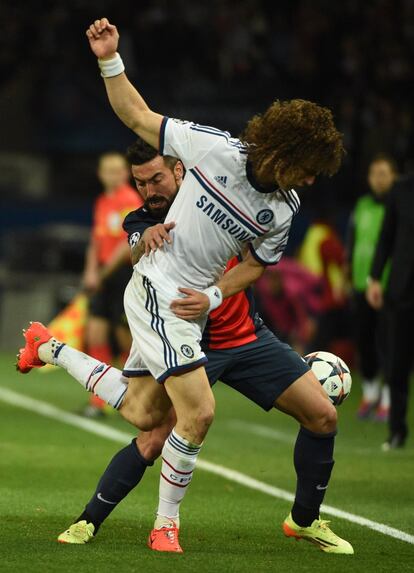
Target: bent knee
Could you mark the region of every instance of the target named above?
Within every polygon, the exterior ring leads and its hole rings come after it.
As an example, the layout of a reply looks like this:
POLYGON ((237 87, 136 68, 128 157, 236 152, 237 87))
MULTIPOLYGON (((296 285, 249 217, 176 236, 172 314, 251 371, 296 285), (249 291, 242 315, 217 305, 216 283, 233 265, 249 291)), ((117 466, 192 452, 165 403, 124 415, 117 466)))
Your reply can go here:
POLYGON ((207 406, 195 412, 191 412, 188 416, 181 420, 181 429, 185 436, 189 436, 188 439, 195 443, 201 443, 207 433, 209 428, 213 421, 214 417, 214 407, 207 406))
POLYGON ((315 410, 314 415, 309 419, 308 423, 304 424, 303 425, 313 432, 324 434, 334 432, 337 426, 337 412, 335 406, 327 399, 322 401, 315 410))
POLYGON ((337 426, 337 411, 335 406, 329 401, 327 401, 327 407, 325 407, 325 410, 322 415, 321 425, 325 428, 327 433, 335 431, 337 426))
POLYGON ((196 419, 197 424, 201 427, 207 428, 208 429, 212 423, 214 419, 215 412, 214 407, 210 407, 202 410, 198 415, 196 419))
POLYGON ((210 403, 208 404, 204 404, 195 411, 190 415, 191 423, 194 427, 199 428, 202 433, 206 433, 213 421, 215 412, 214 403, 210 403))

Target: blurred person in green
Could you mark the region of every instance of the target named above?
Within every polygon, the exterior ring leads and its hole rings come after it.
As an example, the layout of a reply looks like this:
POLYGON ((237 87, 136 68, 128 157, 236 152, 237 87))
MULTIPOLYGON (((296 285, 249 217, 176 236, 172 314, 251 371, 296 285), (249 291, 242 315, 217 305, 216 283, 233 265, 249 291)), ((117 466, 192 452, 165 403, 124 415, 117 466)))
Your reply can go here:
MULTIPOLYGON (((362 379, 362 397, 357 413, 359 418, 366 419, 373 415, 376 421, 387 421, 389 413, 390 401, 389 388, 385 384, 381 389, 380 374, 381 368, 379 346, 379 342, 383 337, 379 333, 383 327, 382 313, 369 305, 365 296, 365 292, 384 216, 387 196, 394 183, 398 173, 396 162, 391 156, 382 153, 375 156, 369 164, 367 179, 369 191, 358 199, 350 219, 347 253, 350 279, 353 293, 354 326, 355 338, 359 360, 359 366, 362 379)), ((389 263, 385 268, 382 275, 382 284, 385 289, 389 273, 389 263)))

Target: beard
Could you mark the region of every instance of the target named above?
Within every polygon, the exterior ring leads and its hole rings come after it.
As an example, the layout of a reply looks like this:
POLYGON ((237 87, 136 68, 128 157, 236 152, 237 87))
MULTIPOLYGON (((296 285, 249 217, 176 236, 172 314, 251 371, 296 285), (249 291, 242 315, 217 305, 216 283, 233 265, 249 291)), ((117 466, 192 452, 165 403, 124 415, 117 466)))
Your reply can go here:
POLYGON ((144 201, 144 206, 151 215, 156 219, 162 221, 164 220, 171 206, 174 201, 179 189, 177 185, 175 192, 171 197, 167 198, 161 195, 154 195, 150 198, 144 201))

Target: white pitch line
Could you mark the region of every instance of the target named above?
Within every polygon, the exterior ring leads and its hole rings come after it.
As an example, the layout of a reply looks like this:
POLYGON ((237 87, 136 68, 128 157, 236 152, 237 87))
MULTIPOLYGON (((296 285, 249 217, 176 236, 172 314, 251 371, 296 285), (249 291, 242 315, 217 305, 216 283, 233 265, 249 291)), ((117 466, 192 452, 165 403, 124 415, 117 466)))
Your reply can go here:
POLYGON ((256 435, 256 436, 266 438, 291 445, 295 443, 296 439, 296 435, 290 434, 290 433, 278 430, 263 425, 242 421, 244 420, 232 419, 228 421, 227 425, 232 428, 256 435))
MULTIPOLYGON (((1 386, 0 393, 0 400, 13 406, 27 410, 81 429, 104 438, 123 444, 132 439, 134 435, 114 429, 96 421, 88 420, 60 409, 48 403, 28 397, 5 388, 1 386)), ((276 498, 291 502, 294 500, 294 495, 287 491, 264 483, 242 473, 205 460, 198 460, 196 467, 236 483, 276 498)), ((414 545, 414 536, 400 530, 327 505, 321 507, 322 512, 368 528, 394 538, 414 545)))
MULTIPOLYGON (((274 429, 264 425, 252 423, 237 419, 230 419, 226 425, 231 428, 263 438, 282 443, 292 445, 295 443, 297 435, 292 433, 274 429)), ((351 446, 340 442, 335 445, 335 451, 342 451, 364 456, 369 455, 383 455, 379 448, 367 447, 361 447, 351 446)))

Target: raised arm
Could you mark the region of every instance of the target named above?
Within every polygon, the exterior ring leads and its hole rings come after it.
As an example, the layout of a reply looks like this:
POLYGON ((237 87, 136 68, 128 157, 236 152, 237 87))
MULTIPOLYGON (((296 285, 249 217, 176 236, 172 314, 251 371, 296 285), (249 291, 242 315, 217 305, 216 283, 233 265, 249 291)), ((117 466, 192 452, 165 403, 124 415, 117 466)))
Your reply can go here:
POLYGON ((116 26, 110 24, 106 17, 95 21, 86 32, 92 51, 98 58, 98 62, 105 85, 110 103, 114 111, 124 124, 144 139, 148 143, 155 148, 159 149, 159 134, 163 116, 152 111, 137 90, 130 82, 125 73, 121 57, 117 52, 119 36, 116 26))

